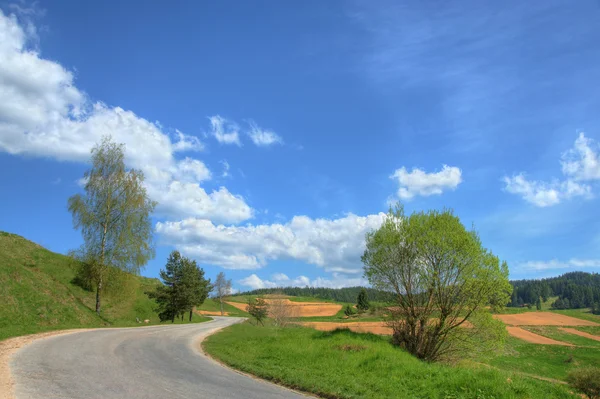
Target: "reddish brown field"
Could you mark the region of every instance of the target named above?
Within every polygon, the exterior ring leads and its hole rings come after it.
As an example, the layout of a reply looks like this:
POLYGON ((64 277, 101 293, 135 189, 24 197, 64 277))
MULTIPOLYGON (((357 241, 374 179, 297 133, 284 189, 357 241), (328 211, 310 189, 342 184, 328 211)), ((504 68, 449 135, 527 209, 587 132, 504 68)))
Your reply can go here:
MULTIPOLYGON (((331 316, 336 314, 342 309, 342 305, 330 303, 316 302, 293 302, 288 299, 276 300, 286 305, 294 308, 292 312, 295 317, 331 316)), ((225 302, 228 304, 246 312, 246 304, 237 302, 225 302)), ((264 300, 268 303, 272 303, 275 300, 268 298, 264 300)))
POLYGON ((600 341, 600 336, 593 335, 586 332, 581 331, 571 328, 559 328, 561 331, 576 335, 590 339, 598 341, 600 341))
POLYGON ((392 335, 392 329, 386 326, 385 322, 350 322, 346 323, 332 322, 303 322, 301 325, 323 331, 332 331, 338 328, 345 328, 358 333, 372 333, 380 335, 392 335))
POLYGON ((531 325, 558 326, 597 326, 598 324, 593 322, 555 313, 547 312, 526 312, 528 313, 495 315, 494 317, 504 322, 505 324, 514 326, 531 325))
POLYGON ((574 346, 572 344, 564 342, 554 340, 540 335, 530 332, 519 327, 511 326, 506 326, 507 329, 510 335, 530 343, 546 345, 551 345, 574 346))

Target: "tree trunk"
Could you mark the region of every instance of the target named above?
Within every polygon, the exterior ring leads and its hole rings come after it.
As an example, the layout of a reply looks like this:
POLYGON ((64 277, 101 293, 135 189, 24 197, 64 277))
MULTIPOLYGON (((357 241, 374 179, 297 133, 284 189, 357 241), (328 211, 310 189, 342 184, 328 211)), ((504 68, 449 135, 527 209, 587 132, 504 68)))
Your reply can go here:
POLYGON ((175 318, 176 314, 174 313, 173 312, 172 319, 172 323, 174 323, 175 318))
POLYGON ((221 316, 225 315, 224 314, 223 305, 223 299, 224 298, 220 297, 220 308, 221 316))
POLYGON ((102 278, 100 278, 97 285, 96 300, 96 307, 95 309, 97 314, 100 315, 101 305, 101 298, 102 282, 102 278))
POLYGON ((189 322, 190 322, 192 321, 193 309, 190 309, 189 316, 189 322))

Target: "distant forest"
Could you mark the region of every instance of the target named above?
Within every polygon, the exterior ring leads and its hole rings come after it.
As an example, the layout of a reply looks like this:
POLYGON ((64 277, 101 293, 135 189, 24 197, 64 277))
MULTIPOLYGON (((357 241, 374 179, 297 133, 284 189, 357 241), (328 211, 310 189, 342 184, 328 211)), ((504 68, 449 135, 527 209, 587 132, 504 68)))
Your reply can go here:
MULTIPOLYGON (((561 276, 538 280, 512 280, 513 292, 511 300, 507 305, 508 307, 539 306, 541 302, 546 302, 549 298, 558 297, 551 306, 556 309, 566 309, 591 308, 594 313, 600 314, 600 273, 570 272, 561 276)), ((237 294, 235 295, 263 295, 277 293, 293 296, 311 297, 340 302, 355 303, 362 287, 335 288, 297 287, 268 288, 259 289, 237 294)), ((394 299, 390 293, 366 287, 369 301, 392 303, 394 299)))
POLYGON ((513 307, 528 306, 535 306, 539 299, 545 302, 551 297, 558 297, 551 306, 556 309, 565 309, 592 308, 595 313, 600 313, 600 274, 580 272, 570 272, 561 276, 538 280, 519 280, 511 281, 513 288, 513 292, 509 306, 513 307))
POLYGON ((311 297, 340 302, 356 303, 359 292, 363 288, 367 289, 368 301, 387 302, 392 303, 393 297, 390 293, 378 290, 372 288, 356 286, 357 287, 338 288, 302 287, 267 288, 254 290, 238 294, 236 295, 263 295, 277 293, 282 293, 291 296, 296 296, 311 297))

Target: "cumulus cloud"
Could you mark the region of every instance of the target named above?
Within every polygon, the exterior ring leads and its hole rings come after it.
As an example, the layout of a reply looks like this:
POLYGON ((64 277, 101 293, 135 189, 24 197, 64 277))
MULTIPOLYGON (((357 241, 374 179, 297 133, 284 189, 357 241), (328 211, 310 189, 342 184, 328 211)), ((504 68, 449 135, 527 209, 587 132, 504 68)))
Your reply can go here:
POLYGON ((363 278, 348 278, 338 274, 334 274, 332 279, 317 277, 316 279, 312 280, 305 276, 299 276, 291 280, 287 275, 280 273, 271 277, 271 280, 263 280, 255 274, 251 274, 251 275, 238 281, 240 285, 247 287, 251 290, 265 288, 290 287, 317 287, 338 288, 356 286, 364 286, 369 283, 363 278))
POLYGON ((283 144, 282 138, 274 132, 260 127, 253 121, 249 121, 250 129, 248 134, 252 141, 256 146, 263 147, 269 146, 275 144, 283 144))
POLYGON ((238 146, 242 146, 239 136, 239 126, 234 122, 228 120, 224 118, 219 115, 216 115, 209 118, 211 126, 211 133, 219 143, 224 144, 234 144, 238 146))
POLYGON ((593 198, 592 187, 589 183, 600 179, 600 172, 599 145, 593 140, 586 137, 584 133, 580 133, 574 144, 573 148, 562 154, 561 160, 562 172, 564 176, 563 180, 554 179, 549 182, 528 180, 523 172, 510 177, 504 176, 503 181, 507 192, 519 195, 526 201, 540 207, 546 207, 558 204, 563 200, 575 197, 593 198))
POLYGON ((176 247, 188 256, 193 256, 201 262, 217 265, 230 269, 259 269, 272 260, 285 259, 293 259, 320 266, 332 271, 349 271, 354 272, 360 268, 360 259, 365 247, 365 233, 381 225, 385 217, 384 212, 375 215, 361 216, 350 214, 340 219, 312 219, 306 216, 295 216, 290 222, 283 224, 233 226, 215 225, 209 220, 190 218, 176 222, 158 222, 155 228, 165 242, 176 247))
POLYGON ((554 259, 547 261, 530 261, 519 264, 520 268, 527 270, 534 270, 539 271, 546 270, 569 269, 574 269, 579 270, 583 268, 600 268, 600 259, 578 259, 574 258, 566 261, 561 261, 554 259))
POLYGON ((398 198, 406 200, 410 200, 416 196, 423 196, 438 195, 442 194, 444 190, 451 189, 456 189, 462 181, 461 172, 460 168, 443 165, 442 170, 438 172, 428 173, 421 169, 414 168, 409 173, 405 167, 396 170, 390 178, 397 180, 399 187, 397 194, 398 198))
POLYGON ((158 212, 185 217, 205 217, 224 222, 240 222, 252 217, 253 212, 242 197, 234 195, 224 188, 208 193, 197 183, 210 179, 211 173, 203 162, 188 157, 182 160, 175 158, 176 152, 201 150, 203 146, 199 139, 176 130, 172 136, 164 132, 159 123, 152 123, 128 110, 92 101, 75 86, 73 74, 58 63, 42 58, 39 53, 28 48, 32 30, 24 28, 14 15, 7 16, 0 9, 0 107, 0 150, 15 155, 24 154, 66 161, 85 162, 89 160, 90 149, 105 135, 111 135, 115 141, 126 144, 126 158, 129 165, 145 172, 147 188, 153 199, 159 201, 158 212))

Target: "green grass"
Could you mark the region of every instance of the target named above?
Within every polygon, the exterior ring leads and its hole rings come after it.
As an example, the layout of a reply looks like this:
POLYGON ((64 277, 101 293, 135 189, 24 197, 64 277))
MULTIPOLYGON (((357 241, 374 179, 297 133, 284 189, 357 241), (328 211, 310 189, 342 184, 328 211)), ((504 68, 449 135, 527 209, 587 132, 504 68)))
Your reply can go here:
POLYGON ((208 353, 235 368, 284 385, 329 398, 481 398, 565 398, 574 397, 566 386, 538 380, 483 366, 449 366, 422 362, 390 344, 388 339, 370 334, 358 334, 343 330, 331 332, 321 332, 306 328, 276 329, 272 326, 256 327, 246 322, 228 328, 208 338, 203 345, 208 353))
MULTIPOLYGON (((95 293, 85 290, 72 282, 75 275, 70 258, 47 250, 40 246, 17 235, 0 231, 0 340, 14 336, 60 329, 89 327, 122 326, 137 326, 136 317, 142 320, 149 319, 153 325, 159 323, 158 317, 154 310, 155 304, 143 292, 157 285, 158 280, 135 276, 128 277, 119 293, 108 291, 103 299, 101 318, 95 314, 95 293)), ((196 315, 192 321, 199 322, 210 319, 196 315)))
POLYGON ((600 367, 600 350, 587 348, 559 346, 560 345, 541 345, 528 343, 513 337, 510 337, 507 342, 507 348, 504 354, 486 362, 501 369, 517 371, 543 377, 556 379, 565 381, 569 371, 575 368, 588 365, 600 367))
MULTIPOLYGON (((600 341, 597 341, 576 335, 561 331, 559 327, 551 326, 522 326, 520 327, 536 334, 540 335, 559 341, 569 343, 574 345, 583 347, 596 348, 600 349, 600 341)), ((598 350, 597 355, 600 359, 600 350, 598 350)))
POLYGON ((576 327, 572 327, 574 328, 581 331, 586 332, 593 335, 600 336, 600 326, 580 326, 576 327))

